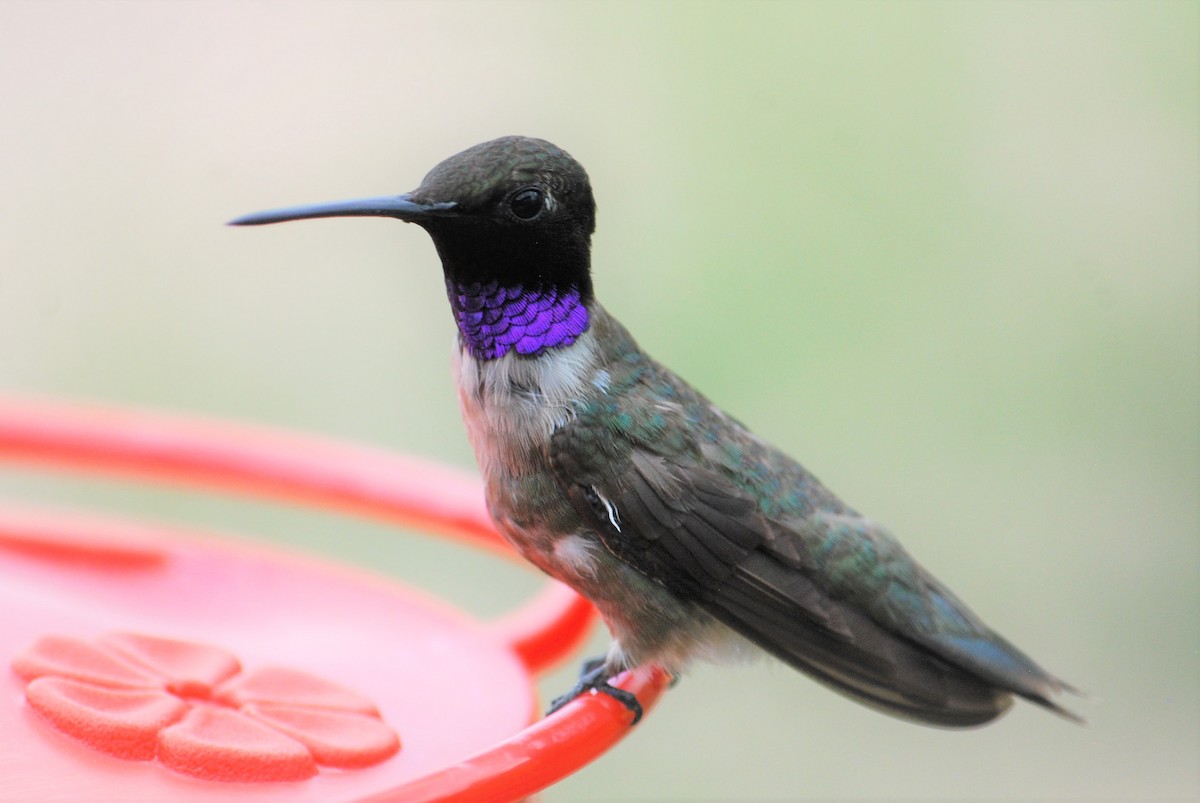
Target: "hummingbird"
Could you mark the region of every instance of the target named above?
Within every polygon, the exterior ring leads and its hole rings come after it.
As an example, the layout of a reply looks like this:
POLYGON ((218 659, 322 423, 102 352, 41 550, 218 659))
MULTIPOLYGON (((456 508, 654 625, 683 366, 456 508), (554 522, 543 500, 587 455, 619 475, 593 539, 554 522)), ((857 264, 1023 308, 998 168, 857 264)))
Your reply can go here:
POLYGON ((596 210, 587 172, 569 153, 542 139, 511 135, 476 145, 437 164, 415 190, 406 194, 278 209, 238 217, 230 225, 246 226, 316 218, 354 216, 387 217, 418 225, 430 235, 441 261, 450 308, 457 330, 452 362, 461 412, 484 483, 487 506, 498 529, 525 559, 593 602, 613 637, 606 655, 585 663, 578 685, 552 703, 550 713, 585 692, 603 692, 621 701, 638 721, 642 708, 633 694, 609 684, 616 675, 639 664, 656 663, 676 678, 695 660, 731 658, 764 651, 858 702, 911 721, 945 727, 977 726, 997 718, 1019 696, 1070 719, 1082 721, 1053 698, 1075 689, 1048 672, 989 627, 910 555, 884 526, 850 508, 796 461, 755 434, 646 352, 594 296, 589 255, 596 210))

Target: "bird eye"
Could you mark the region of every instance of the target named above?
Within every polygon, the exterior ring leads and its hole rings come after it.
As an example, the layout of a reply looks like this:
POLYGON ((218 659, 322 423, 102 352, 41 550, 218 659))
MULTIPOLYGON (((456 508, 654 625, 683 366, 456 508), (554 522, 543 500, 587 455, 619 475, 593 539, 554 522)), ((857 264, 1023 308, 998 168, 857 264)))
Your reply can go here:
POLYGON ((518 218, 524 220, 532 220, 540 214, 545 205, 545 197, 543 192, 536 188, 526 188, 516 193, 510 200, 509 204, 511 212, 518 218))

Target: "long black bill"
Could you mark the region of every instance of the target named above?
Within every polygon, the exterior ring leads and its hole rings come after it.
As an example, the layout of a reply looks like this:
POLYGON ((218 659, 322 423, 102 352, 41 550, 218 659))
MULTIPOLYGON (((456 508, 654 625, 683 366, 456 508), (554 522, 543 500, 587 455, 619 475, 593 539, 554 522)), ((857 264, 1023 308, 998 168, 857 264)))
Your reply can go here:
POLYGON ((242 216, 230 221, 228 225, 244 226, 269 224, 296 220, 335 217, 361 216, 390 217, 406 221, 414 221, 424 218, 452 213, 456 206, 456 202, 423 203, 415 201, 408 195, 402 195, 332 202, 262 211, 242 216))

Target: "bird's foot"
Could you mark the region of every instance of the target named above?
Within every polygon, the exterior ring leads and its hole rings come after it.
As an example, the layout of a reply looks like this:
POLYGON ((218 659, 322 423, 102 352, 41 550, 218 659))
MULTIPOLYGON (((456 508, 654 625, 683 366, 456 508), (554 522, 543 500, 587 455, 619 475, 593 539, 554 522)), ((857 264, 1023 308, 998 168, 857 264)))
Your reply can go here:
POLYGON ((608 683, 611 676, 605 672, 605 660, 601 658, 592 658, 583 663, 579 681, 570 691, 552 701, 546 715, 552 714, 584 693, 595 692, 606 694, 624 705, 633 715, 631 726, 637 724, 643 714, 642 706, 635 695, 628 691, 613 686, 608 683))

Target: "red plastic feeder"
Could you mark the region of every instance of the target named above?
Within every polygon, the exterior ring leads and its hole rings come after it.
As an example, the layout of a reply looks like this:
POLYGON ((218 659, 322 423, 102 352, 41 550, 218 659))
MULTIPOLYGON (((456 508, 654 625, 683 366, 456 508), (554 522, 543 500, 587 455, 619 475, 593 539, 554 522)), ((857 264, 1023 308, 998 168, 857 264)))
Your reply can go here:
MULTIPOLYGON (((0 682, 8 712, 0 715, 0 797, 23 800, 224 801, 236 796, 255 800, 498 801, 520 799, 574 772, 615 744, 628 731, 631 714, 606 694, 581 697, 550 718, 540 720, 533 677, 577 648, 595 620, 594 609, 572 591, 552 581, 527 605, 496 620, 479 622, 448 605, 364 571, 190 531, 0 503, 0 658, 11 666, 0 682)), ((404 523, 508 553, 489 522, 477 479, 444 468, 358 446, 250 427, 163 415, 0 397, 0 458, 56 468, 121 474, 278 498, 404 523)), ((668 681, 663 671, 646 667, 618 680, 650 710, 668 681)))

